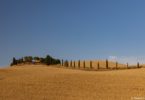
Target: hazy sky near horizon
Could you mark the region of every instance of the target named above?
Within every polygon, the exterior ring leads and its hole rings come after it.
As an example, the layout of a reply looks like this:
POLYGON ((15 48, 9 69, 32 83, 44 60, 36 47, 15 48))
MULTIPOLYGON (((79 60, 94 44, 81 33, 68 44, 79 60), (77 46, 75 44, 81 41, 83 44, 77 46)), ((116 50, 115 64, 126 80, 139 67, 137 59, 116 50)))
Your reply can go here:
POLYGON ((0 66, 5 66, 9 64, 13 56, 17 58, 24 56, 39 56, 44 57, 48 54, 61 59, 71 59, 75 60, 80 59, 104 59, 110 57, 122 59, 118 57, 127 58, 129 62, 134 62, 132 58, 136 57, 140 58, 141 56, 145 62, 145 53, 145 0, 0 0, 0 66))

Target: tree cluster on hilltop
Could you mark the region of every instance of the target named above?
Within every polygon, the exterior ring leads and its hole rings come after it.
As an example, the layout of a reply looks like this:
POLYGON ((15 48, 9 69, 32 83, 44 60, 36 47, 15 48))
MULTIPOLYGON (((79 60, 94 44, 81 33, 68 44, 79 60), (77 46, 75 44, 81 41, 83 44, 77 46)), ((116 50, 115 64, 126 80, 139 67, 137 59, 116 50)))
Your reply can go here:
POLYGON ((38 57, 26 56, 19 59, 16 59, 14 56, 12 62, 11 61, 11 66, 21 64, 32 64, 30 63, 35 64, 36 63, 49 65, 58 64, 60 64, 62 62, 58 59, 56 59, 52 57, 49 55, 48 54, 45 58, 41 57, 38 57))

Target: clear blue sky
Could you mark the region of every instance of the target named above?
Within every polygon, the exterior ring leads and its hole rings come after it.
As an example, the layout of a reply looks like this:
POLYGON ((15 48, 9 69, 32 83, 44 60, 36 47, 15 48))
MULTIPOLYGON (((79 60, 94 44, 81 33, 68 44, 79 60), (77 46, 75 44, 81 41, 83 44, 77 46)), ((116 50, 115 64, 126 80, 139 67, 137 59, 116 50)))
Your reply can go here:
POLYGON ((122 56, 131 57, 129 56, 138 57, 142 56, 145 57, 145 0, 0 0, 0 66, 4 66, 8 65, 13 57, 19 58, 19 57, 31 55, 44 57, 48 54, 61 59, 89 59, 102 59, 107 58, 110 56, 120 57, 122 56))

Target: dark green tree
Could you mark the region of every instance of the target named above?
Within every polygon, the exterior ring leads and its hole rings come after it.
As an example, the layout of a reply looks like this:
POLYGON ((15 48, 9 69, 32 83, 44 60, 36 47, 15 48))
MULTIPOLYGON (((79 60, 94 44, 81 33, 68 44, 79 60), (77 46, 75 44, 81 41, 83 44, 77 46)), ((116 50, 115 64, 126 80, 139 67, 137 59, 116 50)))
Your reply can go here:
POLYGON ((56 59, 52 57, 49 55, 47 55, 45 59, 45 64, 49 65, 60 64, 61 63, 59 59, 56 59))
POLYGON ((67 60, 64 62, 64 66, 67 67, 69 66, 69 64, 67 60))
POLYGON ((85 69, 85 59, 83 62, 83 66, 85 69))
POLYGON ((78 62, 78 68, 80 68, 80 59, 78 62))
POLYGON ((47 55, 45 59, 45 64, 49 65, 52 64, 52 57, 49 55, 47 55))
POLYGON ((75 67, 75 60, 74 62, 74 69, 75 67))
POLYGON ((138 61, 137 66, 137 68, 140 68, 140 65, 138 61))
POLYGON ((63 62, 61 63, 63 67, 64 64, 62 63, 64 63, 63 58, 61 62, 63 62))
POLYGON ((33 57, 34 60, 40 60, 40 58, 38 57, 33 57))
POLYGON ((118 62, 116 60, 116 69, 118 69, 118 62))
POLYGON ((25 62, 27 62, 31 63, 33 59, 33 57, 31 56, 25 56, 24 59, 25 62))
POLYGON ((108 69, 109 68, 108 63, 108 59, 106 59, 106 69, 108 69))
POLYGON ((56 59, 56 63, 54 64, 61 64, 61 61, 58 59, 56 59))
POLYGON ((11 66, 16 65, 17 65, 17 60, 15 58, 14 56, 11 64, 11 66))
POLYGON ((40 58, 40 63, 45 64, 45 58, 40 57, 42 58, 40 58))
POLYGON ((100 65, 98 61, 98 69, 100 69, 100 65))
POLYGON ((70 62, 70 67, 72 67, 72 59, 70 62))
POLYGON ((129 68, 129 64, 127 62, 127 68, 129 68))
POLYGON ((90 61, 90 67, 92 70, 92 61, 90 61))

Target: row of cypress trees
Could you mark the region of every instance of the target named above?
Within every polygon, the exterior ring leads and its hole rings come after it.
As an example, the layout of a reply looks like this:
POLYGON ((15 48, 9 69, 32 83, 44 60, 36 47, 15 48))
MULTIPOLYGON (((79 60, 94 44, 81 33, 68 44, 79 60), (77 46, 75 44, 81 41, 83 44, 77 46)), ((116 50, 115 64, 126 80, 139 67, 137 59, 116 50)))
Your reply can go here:
MULTIPOLYGON (((61 62, 62 66, 68 67, 71 66, 69 67, 74 67, 75 69, 76 65, 75 61, 70 61, 70 65, 69 66, 69 61, 68 60, 64 61, 62 59, 62 64, 61 62)), ((106 69, 109 69, 109 63, 107 58, 105 62, 106 64, 106 69)), ((83 68, 87 67, 86 66, 85 61, 83 61, 83 68)), ((90 61, 90 68, 92 69, 93 68, 92 63, 92 61, 90 61)), ((76 67, 80 68, 80 60, 78 60, 78 66, 76 67)), ((98 69, 100 69, 100 65, 99 61, 97 65, 98 69)), ((137 68, 140 68, 141 67, 138 61, 137 66, 137 68)), ((118 62, 116 62, 116 63, 115 66, 116 64, 116 69, 118 69, 118 62)), ((130 68, 128 62, 127 64, 127 68, 130 68)))
MULTIPOLYGON (((62 62, 61 65, 67 67, 69 67, 69 61, 68 60, 64 61, 62 58, 62 62)), ((76 65, 75 61, 70 61, 70 67, 76 67, 76 65)), ((106 60, 106 68, 108 69, 109 68, 108 64, 108 60, 106 60)), ((91 70, 93 68, 92 64, 92 61, 90 61, 90 66, 91 70)), ((83 66, 85 69, 86 66, 85 61, 83 61, 83 66)), ((80 60, 78 60, 78 68, 80 68, 80 60)), ((100 65, 98 61, 98 70, 99 68, 99 67, 100 65)))

